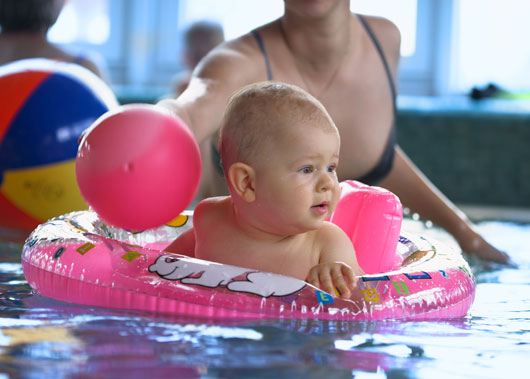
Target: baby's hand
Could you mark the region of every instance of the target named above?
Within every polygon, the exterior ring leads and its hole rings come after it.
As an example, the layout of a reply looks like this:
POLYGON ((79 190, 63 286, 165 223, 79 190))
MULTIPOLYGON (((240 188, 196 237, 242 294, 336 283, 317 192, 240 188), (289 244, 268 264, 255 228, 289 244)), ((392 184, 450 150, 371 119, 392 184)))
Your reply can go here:
POLYGON ((355 277, 354 270, 348 265, 342 262, 328 262, 319 264, 311 268, 307 277, 306 281, 311 284, 331 294, 335 293, 334 288, 336 287, 339 293, 339 297, 348 298, 351 296, 350 286, 351 288, 355 283, 355 277))

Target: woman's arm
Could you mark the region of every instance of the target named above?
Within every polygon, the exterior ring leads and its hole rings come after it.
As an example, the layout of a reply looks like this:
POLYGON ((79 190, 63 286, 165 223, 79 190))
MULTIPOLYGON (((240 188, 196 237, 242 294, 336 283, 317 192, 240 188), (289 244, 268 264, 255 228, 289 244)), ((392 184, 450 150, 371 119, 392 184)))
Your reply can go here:
POLYGON ((398 196, 403 204, 415 212, 419 213, 424 219, 428 219, 452 234, 460 245, 463 251, 474 254, 483 259, 503 263, 510 263, 509 256, 488 243, 476 230, 475 226, 470 222, 466 215, 438 190, 435 186, 414 164, 397 145, 394 165, 388 177, 380 183, 381 187, 387 188, 398 196))
POLYGON ((214 134, 220 126, 220 122, 229 99, 241 87, 256 81, 260 78, 260 61, 256 62, 256 54, 251 37, 244 36, 237 40, 221 45, 210 52, 199 64, 194 71, 187 88, 182 94, 175 99, 165 99, 159 102, 159 106, 166 108, 181 118, 190 128, 194 134, 199 144, 214 134))

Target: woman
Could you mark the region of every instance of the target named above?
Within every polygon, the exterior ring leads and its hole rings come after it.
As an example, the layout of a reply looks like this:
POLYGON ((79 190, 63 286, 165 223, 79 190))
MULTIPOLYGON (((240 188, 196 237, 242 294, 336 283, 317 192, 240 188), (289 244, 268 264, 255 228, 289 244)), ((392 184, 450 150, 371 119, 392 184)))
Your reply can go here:
MULTIPOLYGON (((395 82, 400 51, 400 34, 395 25, 383 18, 354 15, 350 11, 350 2, 346 0, 285 0, 285 11, 282 17, 246 35, 221 45, 205 57, 197 67, 186 91, 175 100, 162 100, 160 105, 178 114, 191 128, 199 143, 210 138, 215 147, 217 128, 224 108, 231 94, 244 85, 268 79, 294 84, 305 89, 321 101, 331 115, 341 134, 341 164, 337 171, 340 180, 356 179, 372 185, 376 184, 392 191, 399 196, 404 205, 444 228, 454 236, 464 251, 475 254, 486 260, 508 263, 508 256, 491 245, 478 234, 465 215, 443 196, 413 164, 395 142, 395 82)), ((212 186, 211 179, 221 181, 221 176, 209 157, 203 157, 204 168, 203 181, 210 184, 208 196, 220 194, 219 186, 212 186)), ((213 159, 217 152, 212 149, 213 159)))

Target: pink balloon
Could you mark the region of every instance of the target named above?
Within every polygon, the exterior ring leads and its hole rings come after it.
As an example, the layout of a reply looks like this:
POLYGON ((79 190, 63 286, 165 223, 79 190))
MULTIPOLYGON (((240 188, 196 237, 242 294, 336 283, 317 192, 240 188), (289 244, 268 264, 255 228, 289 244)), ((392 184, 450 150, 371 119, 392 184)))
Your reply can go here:
POLYGON ((76 166, 77 181, 82 195, 90 206, 109 224, 129 230, 144 230, 160 226, 170 221, 181 213, 191 202, 198 188, 201 172, 201 160, 198 146, 192 133, 182 120, 152 105, 136 104, 123 106, 114 111, 108 112, 96 120, 82 139, 77 153, 76 166))

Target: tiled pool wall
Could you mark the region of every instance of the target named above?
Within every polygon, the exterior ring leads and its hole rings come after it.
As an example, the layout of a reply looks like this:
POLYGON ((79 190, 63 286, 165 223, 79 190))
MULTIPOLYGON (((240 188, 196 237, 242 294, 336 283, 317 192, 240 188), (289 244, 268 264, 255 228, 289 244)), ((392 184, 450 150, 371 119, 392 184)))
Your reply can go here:
POLYGON ((421 170, 431 179, 433 183, 455 203, 505 207, 530 208, 530 102, 499 100, 485 100, 475 101, 464 98, 452 99, 443 99, 412 97, 401 97, 398 103, 397 129, 398 143, 421 170))

